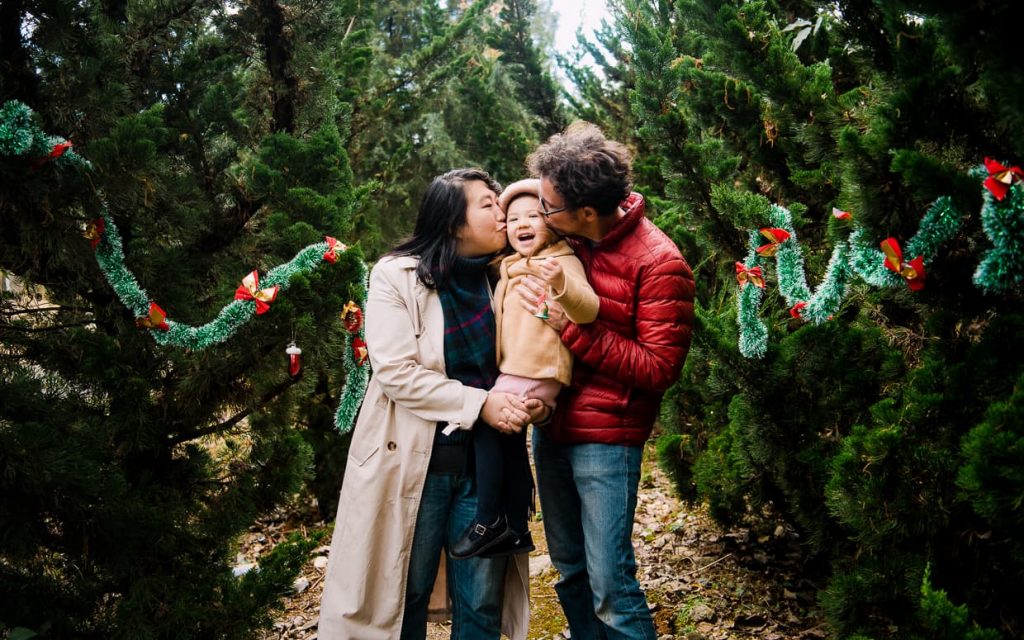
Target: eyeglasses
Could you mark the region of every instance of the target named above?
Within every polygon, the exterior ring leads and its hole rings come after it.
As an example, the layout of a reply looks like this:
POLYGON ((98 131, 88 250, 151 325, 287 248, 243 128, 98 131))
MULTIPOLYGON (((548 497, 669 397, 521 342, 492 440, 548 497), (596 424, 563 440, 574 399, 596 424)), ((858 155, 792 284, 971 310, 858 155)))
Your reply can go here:
POLYGON ((552 210, 548 210, 546 201, 542 198, 540 198, 541 212, 546 218, 558 213, 566 211, 570 209, 570 207, 566 206, 552 210))

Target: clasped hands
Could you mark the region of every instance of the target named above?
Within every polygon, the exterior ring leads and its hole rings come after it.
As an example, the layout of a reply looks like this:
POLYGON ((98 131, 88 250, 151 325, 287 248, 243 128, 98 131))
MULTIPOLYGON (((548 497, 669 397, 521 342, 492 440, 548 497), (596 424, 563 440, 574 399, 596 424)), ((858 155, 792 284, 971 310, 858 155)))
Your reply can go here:
POLYGON ((489 392, 486 400, 481 410, 480 416, 485 422, 499 431, 509 434, 518 433, 527 425, 547 418, 550 410, 541 400, 532 398, 521 398, 511 393, 499 392, 489 392))

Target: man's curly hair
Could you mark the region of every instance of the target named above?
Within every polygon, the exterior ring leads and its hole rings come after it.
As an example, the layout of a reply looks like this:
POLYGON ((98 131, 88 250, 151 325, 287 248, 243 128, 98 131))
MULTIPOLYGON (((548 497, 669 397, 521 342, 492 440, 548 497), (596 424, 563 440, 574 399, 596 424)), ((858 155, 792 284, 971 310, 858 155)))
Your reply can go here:
POLYGON ((527 158, 527 167, 532 175, 548 179, 570 208, 591 206, 602 216, 613 214, 619 205, 631 192, 631 154, 623 144, 607 139, 598 127, 588 122, 578 121, 569 126, 563 133, 553 135, 527 158))

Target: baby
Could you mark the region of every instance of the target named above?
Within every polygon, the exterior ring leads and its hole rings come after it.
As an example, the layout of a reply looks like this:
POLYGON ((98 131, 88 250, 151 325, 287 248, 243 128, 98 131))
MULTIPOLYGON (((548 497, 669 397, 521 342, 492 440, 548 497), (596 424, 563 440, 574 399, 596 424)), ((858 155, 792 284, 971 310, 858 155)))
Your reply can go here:
MULTIPOLYGON (((599 300, 587 281, 583 266, 565 240, 559 238, 547 227, 538 196, 539 179, 527 179, 509 185, 499 197, 499 205, 505 210, 509 243, 513 253, 502 260, 494 298, 498 365, 501 372, 492 390, 539 399, 553 411, 558 392, 571 381, 572 357, 555 330, 544 322, 546 306, 531 312, 522 306, 512 290, 523 277, 533 274, 548 284, 548 297, 562 306, 568 319, 579 324, 592 323, 598 315, 599 300)), ((525 433, 505 434, 484 425, 473 433, 478 502, 475 520, 449 552, 455 559, 478 556, 488 557, 527 552, 534 548, 527 524, 532 498, 533 485, 526 448, 525 433)))

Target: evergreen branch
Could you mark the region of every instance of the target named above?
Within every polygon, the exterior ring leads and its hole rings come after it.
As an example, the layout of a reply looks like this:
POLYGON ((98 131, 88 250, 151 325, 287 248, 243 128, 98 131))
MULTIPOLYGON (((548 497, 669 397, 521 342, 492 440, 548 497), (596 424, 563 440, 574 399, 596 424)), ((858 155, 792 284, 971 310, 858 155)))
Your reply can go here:
MULTIPOLYGON (((302 12, 284 20, 284 26, 291 27, 299 23, 310 15, 322 15, 322 10, 326 7, 330 7, 333 3, 329 0, 311 2, 302 12)), ((352 16, 348 29, 340 41, 344 41, 352 27, 356 16, 352 16)))
POLYGON ((256 411, 262 408, 274 400, 301 379, 301 375, 294 378, 289 378, 277 385, 261 397, 258 402, 221 423, 182 433, 170 438, 169 443, 172 447, 178 444, 225 431, 231 428, 256 411))
POLYGON ((274 0, 258 0, 256 4, 260 18, 263 24, 263 30, 260 41, 264 48, 266 66, 271 78, 272 120, 272 131, 278 132, 294 133, 296 109, 295 102, 298 85, 298 81, 292 68, 293 46, 290 32, 286 32, 283 7, 274 0))
POLYGON ((400 74, 387 86, 371 89, 364 94, 366 98, 360 102, 371 100, 377 96, 390 94, 405 86, 412 84, 416 79, 452 48, 452 44, 458 40, 470 27, 484 10, 492 4, 494 0, 479 0, 463 14, 462 18, 443 34, 434 38, 427 46, 403 57, 396 62, 395 68, 408 70, 400 74))
POLYGON ((0 311, 0 316, 13 316, 27 314, 31 314, 58 311, 65 309, 65 307, 59 306, 52 306, 48 307, 28 308, 10 311, 0 311))
POLYGON ((88 320, 75 323, 45 327, 23 327, 5 324, 0 325, 0 330, 4 330, 17 331, 27 333, 41 333, 61 330, 75 327, 93 325, 96 321, 88 320))
POLYGON ((30 54, 24 43, 23 37, 25 25, 26 5, 25 0, 4 0, 0 5, 0 67, 4 81, 4 91, 5 95, 35 103, 38 98, 40 79, 33 67, 30 54))
MULTIPOLYGON (((124 38, 131 45, 147 40, 158 33, 164 34, 174 21, 185 17, 200 3, 196 0, 188 0, 181 3, 179 7, 168 12, 162 16, 157 20, 145 25, 134 34, 128 35, 124 38)), ((152 49, 151 45, 146 45, 139 51, 140 55, 143 51, 148 55, 152 49)))

